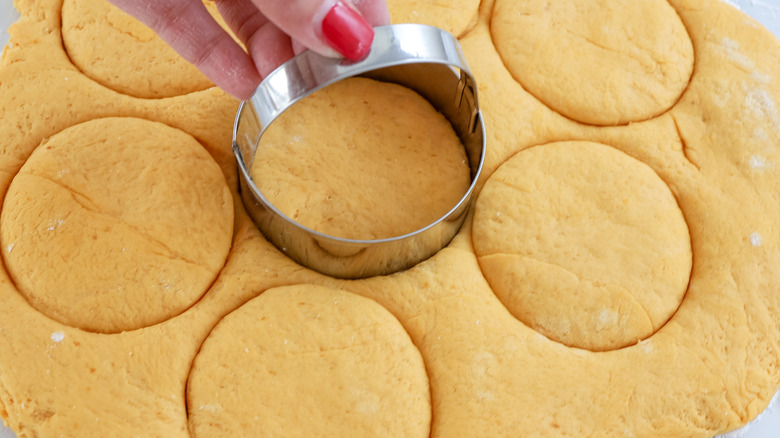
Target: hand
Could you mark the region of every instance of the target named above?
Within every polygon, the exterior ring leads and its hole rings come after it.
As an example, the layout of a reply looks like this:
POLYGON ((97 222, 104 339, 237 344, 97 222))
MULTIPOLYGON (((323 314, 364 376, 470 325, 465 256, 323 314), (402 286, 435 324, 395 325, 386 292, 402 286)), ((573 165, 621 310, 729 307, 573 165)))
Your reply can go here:
POLYGON ((352 59, 359 59, 367 53, 373 39, 372 25, 381 25, 389 22, 386 0, 358 0, 355 8, 348 0, 216 0, 218 10, 236 36, 248 48, 246 53, 210 15, 201 0, 110 0, 117 6, 146 24, 188 61, 195 65, 218 86, 235 97, 244 100, 249 98, 263 77, 299 52, 307 48, 327 56, 342 56, 352 59))

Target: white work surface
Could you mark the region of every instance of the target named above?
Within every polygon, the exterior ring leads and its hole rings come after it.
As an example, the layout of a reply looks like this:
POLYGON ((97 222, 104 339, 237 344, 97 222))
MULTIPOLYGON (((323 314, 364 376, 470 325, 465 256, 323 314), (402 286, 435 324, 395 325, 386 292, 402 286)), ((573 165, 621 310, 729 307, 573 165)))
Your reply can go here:
MULTIPOLYGON (((720 436, 722 438, 780 438, 780 391, 774 398, 769 408, 755 420, 743 428, 720 436)), ((755 18, 780 38, 780 0, 723 0, 755 18)), ((13 0, 0 0, 0 47, 4 47, 8 41, 8 27, 18 19, 19 15, 13 6, 13 0)), ((16 438, 14 432, 0 425, 0 438, 16 438)))

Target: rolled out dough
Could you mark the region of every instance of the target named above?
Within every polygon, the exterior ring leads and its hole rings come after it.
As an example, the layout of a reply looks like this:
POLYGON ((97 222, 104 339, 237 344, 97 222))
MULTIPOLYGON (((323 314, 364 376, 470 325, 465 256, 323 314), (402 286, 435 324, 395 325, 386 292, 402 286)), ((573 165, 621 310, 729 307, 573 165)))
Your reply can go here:
MULTIPOLYGON (((356 281, 330 279, 293 263, 263 238, 241 207, 229 143, 237 103, 221 91, 169 73, 141 69, 133 83, 152 84, 156 79, 182 88, 156 96, 116 89, 77 65, 64 41, 66 10, 61 0, 18 0, 20 15, 0 64, 0 231, 4 269, 0 270, 0 417, 20 436, 158 436, 186 438, 203 430, 299 430, 311 437, 328 427, 370 435, 617 437, 711 436, 738 428, 760 413, 780 386, 780 228, 780 164, 779 58, 780 43, 752 20, 721 1, 568 2, 484 0, 480 3, 390 2, 394 17, 415 17, 418 11, 458 34, 477 82, 488 135, 486 165, 471 217, 450 246, 407 272, 356 281), (90 257, 75 258, 79 230, 107 237, 90 257), (159 274, 166 269, 192 284, 175 291, 167 289, 159 274), (271 422, 252 412, 253 401, 284 414, 284 422, 271 422), (318 379, 308 386, 301 375, 310 369, 318 379), (570 326, 541 323, 565 316, 570 326), (588 296, 572 285, 590 284, 588 296), (301 349, 284 357, 292 342, 301 349), (151 171, 163 167, 178 174, 151 171)), ((93 35, 76 45, 121 44, 93 35)), ((134 36, 135 24, 127 17, 112 21, 134 36)), ((320 112, 308 116, 314 125, 324 123, 320 112)), ((351 171, 347 161, 334 173, 351 171)))

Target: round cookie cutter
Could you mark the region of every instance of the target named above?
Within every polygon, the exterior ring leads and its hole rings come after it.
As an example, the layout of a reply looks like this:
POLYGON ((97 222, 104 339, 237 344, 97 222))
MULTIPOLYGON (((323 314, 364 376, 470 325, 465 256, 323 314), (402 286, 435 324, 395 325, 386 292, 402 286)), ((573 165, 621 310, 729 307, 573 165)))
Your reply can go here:
MULTIPOLYGON (((430 257, 449 243, 459 230, 466 216, 473 191, 482 168, 485 154, 485 129, 477 98, 477 86, 456 38, 445 31, 431 26, 415 24, 399 24, 377 27, 370 52, 362 61, 329 58, 310 51, 303 52, 281 66, 265 78, 250 99, 242 103, 235 120, 233 134, 233 148, 238 164, 241 196, 248 213, 267 239, 298 263, 327 275, 342 278, 360 278, 388 274, 406 269, 430 257), (471 183, 467 191, 452 209, 436 221, 411 233, 391 238, 372 240, 354 240, 330 236, 299 224, 279 211, 258 189, 249 171, 262 135, 275 119, 289 107, 315 91, 341 80, 356 76, 400 84, 420 94, 449 120, 465 149, 471 172, 471 183)), ((414 181, 399 180, 400 184, 414 184, 414 181)))

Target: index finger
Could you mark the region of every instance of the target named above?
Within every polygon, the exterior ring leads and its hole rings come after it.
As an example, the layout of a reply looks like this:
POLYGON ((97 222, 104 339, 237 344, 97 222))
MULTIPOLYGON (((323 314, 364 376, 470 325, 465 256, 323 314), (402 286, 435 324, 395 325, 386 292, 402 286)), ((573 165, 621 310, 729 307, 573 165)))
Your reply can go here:
POLYGON ((153 30, 185 59, 193 64, 218 86, 230 94, 242 100, 248 98, 260 82, 260 76, 252 60, 232 38, 211 16, 201 1, 183 0, 111 0, 115 5, 137 18, 153 30))

